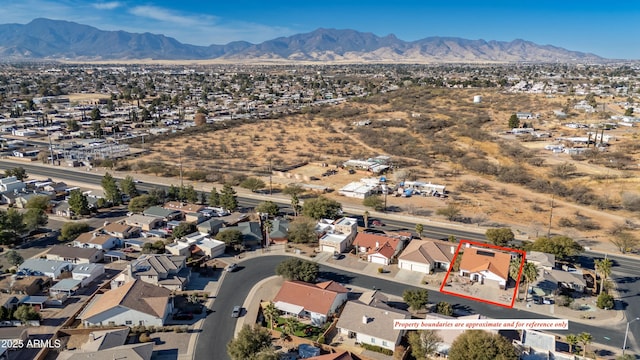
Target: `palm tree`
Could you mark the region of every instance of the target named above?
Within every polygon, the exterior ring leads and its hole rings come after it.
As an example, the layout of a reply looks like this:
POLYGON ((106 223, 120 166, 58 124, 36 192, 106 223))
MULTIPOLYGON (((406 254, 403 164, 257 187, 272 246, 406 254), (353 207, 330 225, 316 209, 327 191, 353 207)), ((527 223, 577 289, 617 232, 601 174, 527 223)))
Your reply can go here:
POLYGON ((266 241, 267 247, 270 243, 270 239, 269 234, 272 232, 273 228, 273 222, 269 220, 268 220, 264 222, 264 226, 266 241))
MULTIPOLYGON (((509 270, 509 276, 516 282, 516 286, 517 286, 518 276, 522 259, 518 258, 519 259, 512 259, 510 263, 509 270)), ((519 296, 519 292, 518 290, 517 299, 520 300, 519 296)))
POLYGON ((568 334, 565 338, 569 346, 569 352, 572 353, 573 353, 574 346, 578 343, 579 340, 577 335, 572 334, 568 334))
POLYGON ((587 349, 588 344, 592 343, 593 337, 590 333, 584 332, 582 332, 582 333, 578 335, 579 342, 581 342, 584 346, 583 353, 583 357, 586 357, 587 349))
POLYGON ((269 324, 270 329, 273 330, 273 326, 275 322, 275 321, 280 314, 280 312, 275 306, 273 302, 269 302, 263 309, 263 313, 269 324))
POLYGON ((421 224, 416 224, 415 229, 419 236, 419 237, 423 237, 422 236, 424 230, 424 226, 421 224))
POLYGON ((370 213, 367 211, 366 210, 363 214, 364 227, 367 228, 368 228, 368 221, 370 213))
POLYGON ((538 269, 535 264, 528 262, 527 261, 524 265, 522 274, 524 278, 525 282, 525 301, 527 300, 528 292, 528 288, 529 284, 533 283, 538 277, 539 274, 538 269))
POLYGON ((606 258, 601 260, 599 259, 595 260, 595 264, 596 272, 599 273, 601 278, 600 292, 601 294, 604 289, 604 283, 607 278, 611 275, 612 262, 610 259, 606 258))

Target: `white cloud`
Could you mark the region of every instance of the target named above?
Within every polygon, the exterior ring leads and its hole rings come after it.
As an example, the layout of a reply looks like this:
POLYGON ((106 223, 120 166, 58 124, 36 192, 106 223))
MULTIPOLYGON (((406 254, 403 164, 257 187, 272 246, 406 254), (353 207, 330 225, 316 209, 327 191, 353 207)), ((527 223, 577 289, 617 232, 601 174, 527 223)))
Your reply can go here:
POLYGON ((134 15, 141 17, 144 17, 159 21, 170 23, 183 26, 196 26, 204 21, 211 22, 215 21, 215 17, 199 15, 195 16, 186 16, 170 10, 153 6, 137 6, 130 9, 129 12, 134 15))
POLYGON ((119 2, 115 1, 111 2, 107 2, 95 3, 93 5, 96 9, 103 10, 112 10, 122 6, 123 4, 119 2))

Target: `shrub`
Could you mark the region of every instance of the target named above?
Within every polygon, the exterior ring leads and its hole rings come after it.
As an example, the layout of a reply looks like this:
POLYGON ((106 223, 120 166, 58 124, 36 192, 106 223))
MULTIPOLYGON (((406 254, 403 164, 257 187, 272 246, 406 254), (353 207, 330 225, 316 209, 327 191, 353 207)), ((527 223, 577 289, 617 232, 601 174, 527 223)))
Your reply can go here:
POLYGON ((391 356, 393 355, 393 351, 379 346, 362 343, 361 344, 361 345, 364 349, 380 353, 386 355, 391 356))
POLYGON ((564 295, 557 297, 557 305, 567 307, 570 306, 572 302, 573 304, 573 300, 570 296, 564 295))
POLYGON ((320 344, 325 344, 325 337, 323 335, 319 335, 317 339, 317 342, 320 344))
POLYGON ((381 267, 378 268, 378 273, 384 273, 384 269, 381 267))
POLYGON ((613 296, 605 292, 601 292, 597 299, 597 307, 601 309, 612 309, 614 306, 614 300, 613 296))
POLYGON ((140 334, 139 339, 140 342, 142 343, 146 343, 151 341, 151 339, 148 333, 145 332, 145 333, 140 334))

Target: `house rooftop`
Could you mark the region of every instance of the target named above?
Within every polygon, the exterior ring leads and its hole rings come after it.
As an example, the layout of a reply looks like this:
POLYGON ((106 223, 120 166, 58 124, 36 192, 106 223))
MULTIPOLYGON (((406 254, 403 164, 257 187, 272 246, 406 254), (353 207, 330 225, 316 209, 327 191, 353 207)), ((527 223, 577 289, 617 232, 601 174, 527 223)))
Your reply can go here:
POLYGON ((453 243, 437 240, 412 240, 407 246, 398 259, 408 261, 434 263, 434 262, 449 263, 452 261, 456 251, 457 245, 453 243))
POLYGON ((503 252, 495 252, 488 249, 480 249, 471 247, 465 249, 460 264, 460 269, 472 272, 490 271, 504 279, 508 279, 511 259, 511 255, 503 252))
POLYGON ((395 343, 402 331, 394 328, 394 320, 399 319, 407 319, 411 317, 408 313, 369 306, 357 301, 350 301, 346 303, 337 324, 337 328, 346 329, 361 334, 391 341, 395 343), (367 319, 365 324, 364 318, 367 319))
POLYGON ((349 291, 342 286, 331 281, 318 284, 313 284, 300 281, 285 281, 273 301, 275 303, 282 302, 299 306, 306 310, 321 314, 327 314, 330 310, 334 300, 339 293, 345 293, 349 291))
POLYGON ((112 289, 97 297, 91 302, 79 316, 82 319, 87 319, 116 307, 119 306, 135 310, 157 317, 162 318, 168 305, 168 299, 171 295, 171 291, 165 288, 146 283, 139 280, 133 280, 117 288, 112 289))

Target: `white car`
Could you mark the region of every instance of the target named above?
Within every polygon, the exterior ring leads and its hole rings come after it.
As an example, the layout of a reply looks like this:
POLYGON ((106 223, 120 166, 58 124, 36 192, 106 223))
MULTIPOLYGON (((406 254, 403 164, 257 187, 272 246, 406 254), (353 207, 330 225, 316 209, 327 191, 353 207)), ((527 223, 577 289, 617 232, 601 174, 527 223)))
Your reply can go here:
POLYGON ((236 263, 232 263, 228 265, 225 270, 227 272, 232 272, 236 270, 238 266, 237 265, 236 263))

